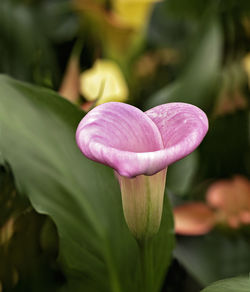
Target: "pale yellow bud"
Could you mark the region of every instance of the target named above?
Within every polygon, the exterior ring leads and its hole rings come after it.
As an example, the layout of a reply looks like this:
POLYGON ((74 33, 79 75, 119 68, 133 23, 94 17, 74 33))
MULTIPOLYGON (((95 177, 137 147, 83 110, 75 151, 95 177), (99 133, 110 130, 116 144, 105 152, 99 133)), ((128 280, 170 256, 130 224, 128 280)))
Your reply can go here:
POLYGON ((116 14, 120 21, 129 26, 135 29, 140 29, 144 27, 147 23, 149 19, 152 9, 153 5, 155 2, 159 2, 159 0, 113 0, 113 5, 115 14, 116 14))
POLYGON ((81 92, 85 98, 89 101, 93 101, 97 100, 97 105, 108 102, 114 101, 118 101, 123 102, 127 100, 128 96, 128 88, 126 82, 122 73, 119 67, 115 62, 108 60, 104 60, 98 59, 92 68, 82 73, 80 77, 80 84, 81 92))

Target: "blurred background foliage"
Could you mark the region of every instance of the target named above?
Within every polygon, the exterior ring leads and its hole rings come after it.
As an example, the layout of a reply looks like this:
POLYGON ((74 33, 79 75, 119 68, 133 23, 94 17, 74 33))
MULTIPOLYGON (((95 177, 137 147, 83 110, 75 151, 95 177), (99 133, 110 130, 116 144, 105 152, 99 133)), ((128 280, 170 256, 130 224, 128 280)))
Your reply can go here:
MULTIPOLYGON (((82 84, 83 76, 100 59, 110 60, 118 65, 126 83, 128 95, 116 98, 138 106, 143 110, 167 102, 187 102, 201 107, 209 117, 210 129, 199 149, 189 156, 168 168, 167 188, 173 207, 193 201, 204 201, 208 187, 217 181, 239 175, 250 179, 250 2, 242 0, 187 0, 152 1, 145 6, 135 6, 128 11, 115 0, 0 0, 0 72, 16 79, 52 89, 86 111, 93 107, 106 93, 103 86, 109 82, 103 77, 98 77, 99 94, 90 100, 81 88, 90 84, 82 84)), ((34 152, 31 159, 37 159, 37 164, 27 173, 27 183, 17 182, 22 176, 12 153, 7 151, 12 139, 8 143, 0 142, 0 209, 0 291, 77 291, 83 288, 76 280, 84 265, 75 262, 76 254, 69 258, 70 243, 62 240, 63 247, 59 243, 58 228, 63 235, 61 218, 44 208, 43 202, 32 185, 29 189, 28 179, 34 169, 44 172, 44 157, 34 152), (48 216, 38 214, 32 207, 48 216), (65 283, 75 290, 67 290, 65 283), (68 270, 72 265, 74 272, 68 270)), ((236 229, 220 226, 208 233, 198 236, 178 235, 172 264, 165 279, 162 291, 182 291, 195 292, 214 281, 249 273, 250 230, 248 225, 236 229)), ((25 114, 25 96, 36 94, 42 99, 38 91, 13 84, 13 92, 3 86, 11 81, 2 80, 0 100, 5 95, 15 99, 15 89, 23 93, 15 102, 2 101, 0 106, 8 110, 12 117, 25 114)), ((50 101, 46 97, 41 104, 34 99, 34 104, 43 110, 27 111, 30 115, 22 126, 32 124, 34 133, 39 128, 35 116, 44 115, 44 122, 48 129, 54 120, 51 112, 43 109, 50 101)), ((52 171, 60 169, 60 156, 52 164, 48 163, 46 177, 58 181, 69 173, 63 170, 58 177, 52 171)), ((71 109, 59 113, 69 122, 72 129, 82 115, 79 111, 71 109)), ((74 179, 54 189, 48 184, 45 191, 59 193, 60 187, 64 191, 74 187, 74 179)), ((93 181, 89 190, 87 182, 94 179, 94 166, 93 170, 85 184, 78 181, 79 185, 89 194, 95 188, 93 181)), ((24 146, 15 150, 21 157, 28 148, 24 146)), ((6 133, 7 114, 2 120, 4 137, 6 133)), ((120 260, 119 250, 115 250, 115 267, 120 260)), ((133 243, 129 237, 126 242, 136 254, 133 243)), ((41 138, 42 152, 50 154, 41 138)), ((37 145, 35 134, 27 140, 37 145)), ((63 133, 57 137, 58 141, 70 136, 63 133)), ((93 249, 100 256, 101 252, 95 243, 93 249)), ((51 139, 51 135, 41 133, 44 139, 51 139)), ((74 200, 78 201, 79 190, 75 191, 74 200)), ((77 240, 78 225, 72 236, 77 240)), ((26 130, 19 128, 20 132, 27 138, 26 130)), ((99 270, 103 269, 101 263, 95 263, 99 270)), ((62 106, 58 104, 60 110, 66 108, 66 102, 62 106)), ((81 256, 91 257, 92 251, 81 256)), ((18 118, 8 131, 18 124, 18 118)), ((56 102, 50 106, 54 113, 56 102)), ((109 181, 111 175, 103 172, 109 181)), ((55 140, 50 147, 57 145, 55 140)), ((64 166, 71 164, 67 160, 64 166)), ((55 212, 67 212, 63 209, 55 212)), ((125 226, 119 221, 118 226, 125 226)), ((109 186, 102 187, 107 191, 109 186)))

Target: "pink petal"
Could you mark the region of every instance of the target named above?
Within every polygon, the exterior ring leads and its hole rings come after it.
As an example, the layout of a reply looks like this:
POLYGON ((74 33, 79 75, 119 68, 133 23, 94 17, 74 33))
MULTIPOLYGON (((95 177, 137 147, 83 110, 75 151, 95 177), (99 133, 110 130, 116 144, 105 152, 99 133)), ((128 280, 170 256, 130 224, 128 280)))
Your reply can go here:
POLYGON ((175 230, 177 234, 186 235, 202 235, 207 233, 214 227, 215 223, 215 216, 212 210, 207 206, 203 203, 191 203, 179 206, 174 208, 175 230))
POLYGON ((208 204, 213 207, 225 210, 226 212, 235 213, 239 212, 246 207, 250 206, 250 184, 249 180, 242 176, 237 175, 232 179, 224 180, 220 180, 212 184, 209 188, 206 196, 208 204))
POLYGON ((228 225, 232 228, 235 229, 239 228, 241 223, 240 221, 240 217, 236 215, 234 215, 228 216, 227 221, 228 225))
POLYGON ((144 113, 138 109, 130 105, 116 102, 113 102, 100 105, 86 115, 80 123, 77 130, 76 137, 78 145, 82 152, 89 158, 110 166, 116 170, 120 175, 128 177, 134 177, 143 174, 148 175, 152 175, 166 168, 170 164, 182 158, 190 153, 199 145, 206 133, 208 128, 208 123, 206 115, 199 109, 194 106, 182 103, 175 103, 158 106, 144 113))
POLYGON ((242 211, 240 215, 240 219, 243 224, 250 224, 250 210, 245 210, 243 211, 242 211))
POLYGON ((160 169, 155 167, 153 159, 155 151, 163 149, 162 139, 158 129, 151 119, 140 110, 130 105, 116 102, 110 102, 98 106, 91 111, 83 118, 78 127, 76 134, 77 143, 84 155, 93 160, 110 166, 116 170, 120 175, 128 177, 134 177, 141 174, 153 174, 164 168, 162 165, 160 169))
POLYGON ((160 105, 149 110, 146 113, 152 120, 157 126, 160 132, 162 137, 165 150, 162 158, 164 161, 165 165, 169 165, 174 162, 186 156, 195 150, 199 145, 208 131, 208 120, 204 112, 195 106, 189 104, 181 103, 169 103, 167 104, 160 105))
POLYGON ((231 199, 232 195, 234 199, 234 194, 232 188, 232 187, 228 182, 227 180, 221 180, 214 183, 208 188, 206 196, 206 199, 209 205, 214 208, 225 209, 227 209, 230 204, 231 199))

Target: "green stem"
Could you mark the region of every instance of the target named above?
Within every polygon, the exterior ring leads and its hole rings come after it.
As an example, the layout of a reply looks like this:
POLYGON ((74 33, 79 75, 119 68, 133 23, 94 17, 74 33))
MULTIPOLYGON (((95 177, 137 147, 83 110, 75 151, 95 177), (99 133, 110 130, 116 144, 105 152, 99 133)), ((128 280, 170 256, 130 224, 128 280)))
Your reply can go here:
POLYGON ((106 244, 105 249, 105 255, 106 265, 107 263, 110 278, 111 286, 111 291, 114 292, 122 292, 121 285, 120 287, 120 282, 117 273, 117 271, 113 262, 112 258, 108 244, 106 244))
POLYGON ((151 239, 145 239, 141 240, 138 240, 139 253, 140 259, 141 275, 140 292, 152 292, 152 256, 150 252, 150 247, 149 240, 151 239))
POLYGON ((71 57, 75 57, 79 58, 83 48, 84 42, 85 41, 81 38, 78 38, 75 43, 74 45, 71 53, 71 57))

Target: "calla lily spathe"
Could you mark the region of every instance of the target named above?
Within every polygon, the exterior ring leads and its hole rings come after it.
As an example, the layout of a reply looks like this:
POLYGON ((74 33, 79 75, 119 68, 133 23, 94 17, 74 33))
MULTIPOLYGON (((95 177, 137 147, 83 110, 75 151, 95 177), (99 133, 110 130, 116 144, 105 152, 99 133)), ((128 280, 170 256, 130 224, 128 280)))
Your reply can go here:
POLYGON ((142 28, 148 23, 153 6, 156 2, 160 2, 160 0, 112 0, 114 11, 119 20, 123 23, 135 29, 140 29, 142 28))
POLYGON ((94 63, 93 67, 83 72, 80 77, 80 88, 81 92, 87 101, 96 101, 97 105, 107 102, 115 101, 118 102, 123 102, 127 100, 128 96, 128 88, 125 79, 121 70, 117 64, 113 61, 106 59, 99 59, 94 63))
POLYGON ((204 112, 195 106, 183 103, 171 103, 161 105, 144 112, 133 106, 127 104, 116 102, 109 102, 101 105, 95 108, 86 115, 79 124, 76 134, 77 143, 84 155, 90 159, 112 167, 118 175, 121 188, 124 213, 128 225, 135 237, 140 238, 150 236, 158 231, 160 225, 165 184, 165 176, 168 165, 184 157, 192 152, 201 142, 208 130, 208 121, 204 112))

